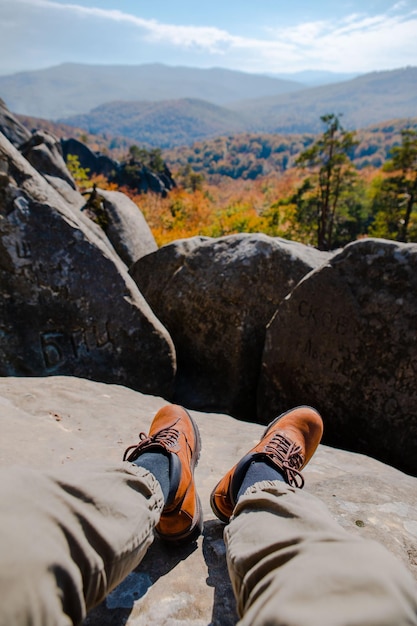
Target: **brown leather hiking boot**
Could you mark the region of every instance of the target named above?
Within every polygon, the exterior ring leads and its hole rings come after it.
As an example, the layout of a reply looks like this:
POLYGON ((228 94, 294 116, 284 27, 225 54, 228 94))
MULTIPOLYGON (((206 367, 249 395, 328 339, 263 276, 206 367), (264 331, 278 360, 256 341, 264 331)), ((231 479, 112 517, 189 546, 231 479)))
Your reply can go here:
POLYGON ((216 516, 224 523, 228 523, 236 504, 238 492, 249 465, 256 459, 262 460, 278 470, 288 484, 300 488, 304 487, 304 480, 300 471, 312 457, 321 439, 323 431, 323 424, 319 413, 310 407, 300 406, 281 415, 271 422, 266 429, 259 443, 248 452, 220 481, 212 492, 210 500, 212 509, 216 516))
POLYGON ((158 411, 151 425, 148 435, 140 433, 140 442, 126 449, 123 460, 134 462, 145 452, 161 452, 168 455, 170 466, 170 491, 156 530, 161 538, 171 541, 182 541, 196 537, 201 533, 203 525, 203 516, 201 504, 194 481, 194 470, 197 464, 201 448, 201 440, 197 425, 185 409, 176 405, 167 405, 158 411))

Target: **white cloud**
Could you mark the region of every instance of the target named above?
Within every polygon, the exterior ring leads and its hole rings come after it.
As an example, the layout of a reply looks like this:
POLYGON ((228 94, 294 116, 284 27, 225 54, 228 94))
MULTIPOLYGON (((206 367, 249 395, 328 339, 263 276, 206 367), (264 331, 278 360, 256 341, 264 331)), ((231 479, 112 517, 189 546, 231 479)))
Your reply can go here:
POLYGON ((306 55, 311 62, 310 67, 343 71, 369 71, 373 69, 392 68, 404 65, 417 65, 417 11, 412 11, 405 15, 395 15, 391 11, 385 15, 369 16, 353 14, 339 21, 320 21, 301 24, 291 28, 275 30, 275 38, 292 46, 301 54, 305 66, 306 55))
POLYGON ((172 45, 189 47, 194 45, 216 51, 217 46, 230 43, 234 38, 226 31, 213 27, 186 26, 180 25, 165 24, 153 19, 146 19, 114 9, 110 10, 67 3, 59 3, 52 0, 14 0, 21 3, 45 9, 70 12, 81 17, 93 17, 133 25, 144 31, 151 40, 160 42, 171 43, 172 45))
POLYGON ((407 5, 407 0, 401 0, 395 4, 392 8, 393 11, 400 10, 404 9, 407 5))
POLYGON ((156 46, 174 47, 172 59, 176 51, 197 50, 206 64, 216 64, 223 60, 225 65, 251 71, 273 72, 292 71, 309 68, 360 72, 398 67, 404 65, 417 65, 417 10, 406 12, 407 2, 399 1, 384 14, 374 15, 354 14, 348 15, 342 20, 314 21, 302 23, 292 27, 265 31, 265 38, 255 38, 240 36, 214 26, 175 25, 161 22, 155 19, 146 19, 115 9, 111 10, 68 3, 60 3, 53 0, 13 0, 14 4, 24 4, 44 10, 66 12, 73 17, 95 19, 97 28, 102 20, 136 28, 143 42, 156 46))

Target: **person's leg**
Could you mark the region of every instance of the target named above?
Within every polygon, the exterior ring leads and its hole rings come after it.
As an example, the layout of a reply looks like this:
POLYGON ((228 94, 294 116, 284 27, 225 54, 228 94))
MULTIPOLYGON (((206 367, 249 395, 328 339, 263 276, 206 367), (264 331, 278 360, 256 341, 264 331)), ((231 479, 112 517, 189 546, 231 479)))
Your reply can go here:
POLYGON ((0 470, 0 626, 55 626, 80 624, 87 612, 97 604, 138 565, 153 539, 153 530, 156 526, 161 537, 167 540, 191 540, 202 528, 202 515, 193 475, 200 449, 200 441, 197 426, 185 410, 174 404, 159 410, 151 425, 149 435, 141 434, 139 443, 132 446, 125 453, 126 462, 71 464, 46 472, 25 468, 9 468, 0 470))
POLYGON ((269 425, 259 443, 226 474, 213 491, 211 501, 214 513, 227 524, 225 538, 229 571, 236 598, 242 625, 317 626, 398 626, 417 624, 417 586, 407 569, 379 544, 351 536, 332 519, 326 507, 313 496, 297 490, 305 484, 300 472, 312 456, 321 438, 322 424, 317 412, 307 407, 300 407, 281 416, 269 425))
POLYGON ((128 463, 69 464, 53 471, 44 472, 14 466, 0 471, 0 626, 54 626, 80 623, 90 609, 104 599, 105 595, 138 565, 153 539, 153 529, 159 519, 164 503, 160 487, 154 476, 146 470, 128 463))
POLYGON ((229 571, 236 598, 242 625, 321 626, 403 626, 417 625, 417 585, 405 567, 380 544, 351 535, 333 520, 327 508, 315 497, 279 481, 254 484, 240 497, 230 524, 224 529, 229 571))

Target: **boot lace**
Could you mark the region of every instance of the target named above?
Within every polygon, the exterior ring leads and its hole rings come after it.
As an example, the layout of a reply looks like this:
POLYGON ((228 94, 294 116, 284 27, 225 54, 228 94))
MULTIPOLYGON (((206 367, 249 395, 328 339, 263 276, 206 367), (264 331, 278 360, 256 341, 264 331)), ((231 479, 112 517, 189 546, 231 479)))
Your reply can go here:
POLYGON ((142 452, 152 445, 160 445, 169 451, 169 448, 176 444, 179 436, 179 432, 175 427, 176 421, 174 424, 157 432, 154 435, 150 436, 143 432, 139 432, 139 442, 128 447, 125 451, 123 457, 123 461, 133 461, 137 459, 141 452, 142 452))
POLYGON ((281 433, 276 433, 266 445, 264 451, 269 455, 271 459, 281 470, 284 474, 285 481, 290 485, 301 489, 304 485, 304 479, 299 469, 303 464, 304 461, 301 447, 281 433))

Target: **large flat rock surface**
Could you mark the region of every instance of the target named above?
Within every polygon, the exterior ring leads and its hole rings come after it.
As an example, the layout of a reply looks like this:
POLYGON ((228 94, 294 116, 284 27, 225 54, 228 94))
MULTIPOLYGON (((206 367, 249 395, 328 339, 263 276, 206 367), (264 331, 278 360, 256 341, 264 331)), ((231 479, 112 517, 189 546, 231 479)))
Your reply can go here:
MULTIPOLYGON (((196 477, 205 513, 204 535, 195 543, 180 549, 169 548, 156 540, 141 565, 98 607, 86 618, 86 626, 102 626, 121 624, 136 626, 191 624, 195 626, 219 625, 228 626, 237 623, 234 600, 227 573, 222 535, 223 525, 217 521, 209 506, 209 494, 219 479, 260 437, 263 427, 258 424, 241 422, 224 415, 191 411, 201 430, 203 447, 196 477)), ((142 394, 121 386, 98 383, 72 377, 20 378, 0 378, 0 412, 1 418, 0 465, 18 464, 39 467, 51 467, 88 459, 120 459, 126 446, 136 442, 139 431, 146 431, 156 411, 167 402, 161 398, 142 394)), ((306 479, 306 489, 323 499, 342 526, 359 535, 377 539, 402 560, 417 580, 417 479, 363 455, 321 446, 304 472, 306 479)))

